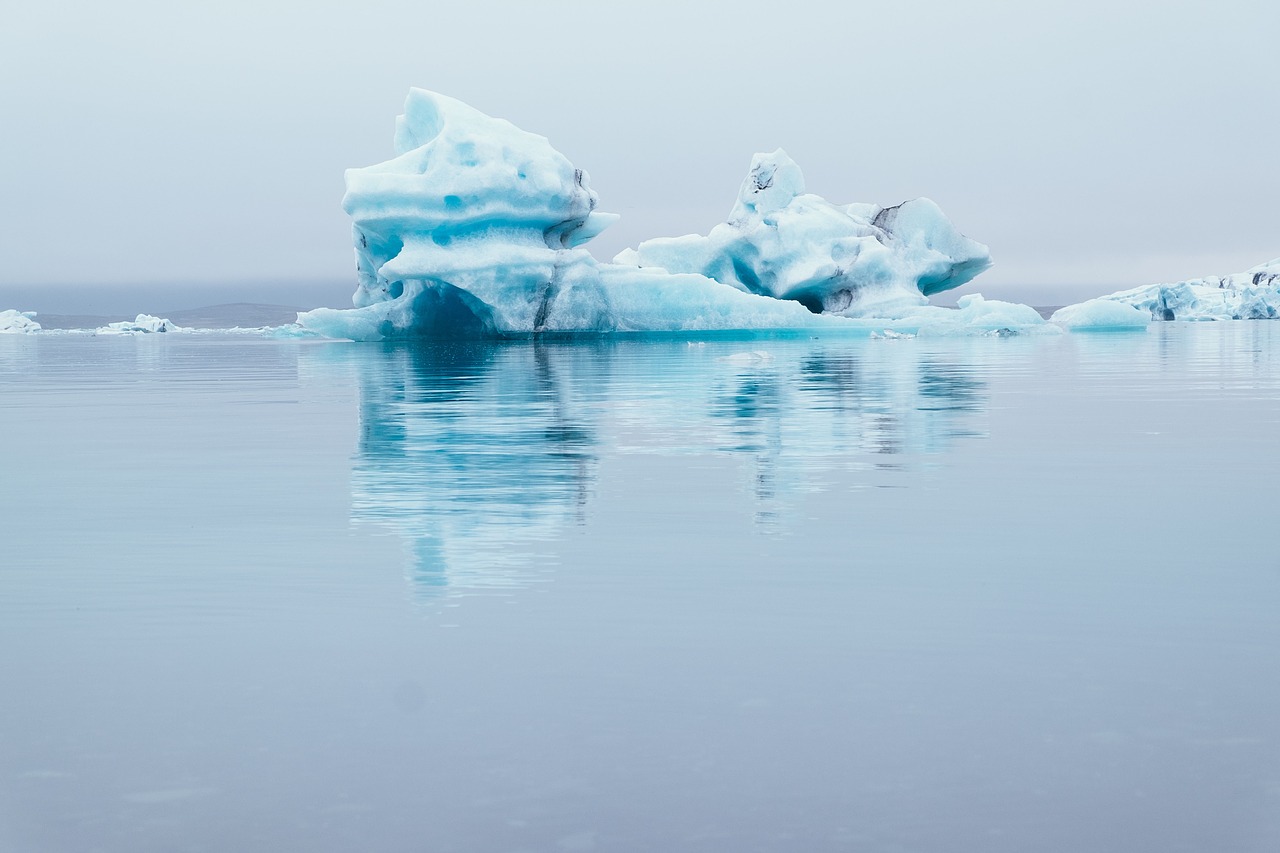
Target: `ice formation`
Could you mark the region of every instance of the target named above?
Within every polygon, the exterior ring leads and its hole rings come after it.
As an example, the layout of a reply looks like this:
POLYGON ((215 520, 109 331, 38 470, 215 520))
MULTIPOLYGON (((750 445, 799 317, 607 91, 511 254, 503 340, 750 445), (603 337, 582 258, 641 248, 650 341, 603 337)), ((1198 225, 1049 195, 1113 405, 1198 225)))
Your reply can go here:
POLYGON ((872 204, 836 205, 806 191, 800 167, 781 148, 770 154, 756 154, 727 221, 714 227, 708 235, 652 239, 619 254, 614 261, 680 273, 699 273, 744 291, 800 302, 815 312, 839 313, 851 317, 900 317, 927 303, 927 296, 964 284, 992 265, 987 247, 960 234, 933 201, 923 197, 885 208, 872 204))
POLYGON ((1132 306, 1148 314, 1154 320, 1276 319, 1280 314, 1280 257, 1244 272, 1221 277, 1210 277, 1169 284, 1149 285, 1108 295, 1102 299, 1132 306))
POLYGON ((1100 298, 1061 308, 1054 313, 1050 319, 1052 323, 1074 331, 1121 331, 1145 329, 1151 321, 1149 314, 1129 304, 1100 298))
POLYGON ((364 340, 410 337, 472 337, 556 333, 823 330, 864 335, 881 328, 914 331, 926 324, 983 333, 989 324, 965 327, 961 313, 928 307, 926 295, 964 282, 990 264, 986 248, 957 234, 933 204, 924 199, 884 210, 869 205, 838 207, 801 193, 799 170, 779 153, 762 159, 736 209, 732 235, 644 243, 632 263, 600 263, 580 246, 617 218, 599 211, 587 177, 543 138, 442 95, 413 88, 396 123, 394 159, 348 172, 344 209, 353 217, 358 281, 353 310, 318 309, 298 315, 301 327, 326 336, 364 340), (658 246, 703 240, 680 269, 674 252, 658 246), (701 262, 714 250, 725 255, 719 267, 701 262), (818 308, 858 317, 890 318, 862 323, 818 308), (652 251, 663 255, 665 267, 647 264, 652 251), (765 164, 773 164, 772 182, 764 176, 765 164))
POLYGON ((24 334, 38 331, 42 328, 39 323, 35 321, 36 312, 22 312, 10 309, 11 310, 0 310, 0 334, 24 334))

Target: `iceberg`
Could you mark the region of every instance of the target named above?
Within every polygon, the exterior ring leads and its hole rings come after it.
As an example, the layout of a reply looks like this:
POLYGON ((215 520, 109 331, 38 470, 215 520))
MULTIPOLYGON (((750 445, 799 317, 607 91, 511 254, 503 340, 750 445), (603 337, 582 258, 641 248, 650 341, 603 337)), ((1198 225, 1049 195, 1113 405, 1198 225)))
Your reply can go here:
POLYGON ((923 197, 890 207, 867 204, 836 205, 806 191, 801 169, 781 148, 769 154, 756 154, 727 221, 716 226, 708 234, 648 240, 615 256, 615 262, 658 268, 674 273, 699 273, 743 291, 799 302, 814 312, 836 313, 851 317, 901 317, 928 303, 927 296, 963 285, 992 265, 988 247, 961 235, 933 201, 923 197))
POLYGON ((393 159, 347 172, 343 207, 352 218, 357 280, 352 309, 316 309, 297 316, 302 329, 329 337, 359 340, 502 337, 537 334, 827 331, 863 335, 888 328, 910 332, 938 324, 967 333, 989 332, 989 322, 967 327, 964 313, 928 306, 926 295, 964 283, 991 263, 986 248, 958 234, 934 204, 924 198, 885 210, 871 205, 836 206, 804 193, 799 169, 781 152, 759 156, 729 223, 708 237, 649 242, 614 263, 601 263, 580 247, 618 218, 600 211, 586 171, 576 168, 544 138, 443 95, 412 88, 395 129, 393 159))
POLYGON ((1280 316, 1280 257, 1240 273, 1225 276, 1201 278, 1170 284, 1153 284, 1111 294, 1101 299, 1131 306, 1149 315, 1151 319, 1164 321, 1181 320, 1274 319, 1280 316))
POLYGON ((35 320, 36 312, 25 312, 9 309, 0 311, 0 334, 25 334, 40 331, 42 326, 35 320))

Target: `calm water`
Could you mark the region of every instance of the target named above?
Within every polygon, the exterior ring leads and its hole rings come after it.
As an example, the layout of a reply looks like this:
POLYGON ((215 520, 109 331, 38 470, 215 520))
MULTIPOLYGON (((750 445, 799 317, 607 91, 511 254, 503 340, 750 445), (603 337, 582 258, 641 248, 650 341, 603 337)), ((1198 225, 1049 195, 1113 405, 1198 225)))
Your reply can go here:
POLYGON ((0 850, 11 851, 1272 851, 1280 848, 1280 573, 1275 541, 1280 410, 1280 323, 1162 324, 1145 334, 1034 339, 725 341, 405 348, 249 339, 0 337, 0 850))

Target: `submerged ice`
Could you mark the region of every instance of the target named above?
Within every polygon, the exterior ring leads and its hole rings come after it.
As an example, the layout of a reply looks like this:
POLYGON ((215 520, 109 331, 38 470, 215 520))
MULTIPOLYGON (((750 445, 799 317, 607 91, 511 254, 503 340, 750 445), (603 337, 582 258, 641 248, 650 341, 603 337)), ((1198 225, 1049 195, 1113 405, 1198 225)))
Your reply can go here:
POLYGON ((358 281, 353 310, 318 309, 298 315, 303 328, 326 336, 367 340, 410 337, 475 337, 553 333, 822 330, 868 334, 874 330, 917 331, 926 326, 971 331, 1045 325, 1029 308, 1012 306, 992 325, 1005 303, 989 302, 983 311, 955 312, 928 306, 927 295, 964 283, 991 264, 986 247, 961 236, 933 203, 924 198, 886 209, 870 205, 833 205, 805 192, 799 170, 782 151, 757 157, 729 221, 706 236, 650 241, 610 263, 597 262, 582 246, 618 217, 600 211, 588 177, 541 137, 440 94, 413 88, 395 125, 395 157, 383 163, 347 171, 343 207, 352 216, 358 281), (969 327, 965 319, 981 315, 977 326, 969 327))

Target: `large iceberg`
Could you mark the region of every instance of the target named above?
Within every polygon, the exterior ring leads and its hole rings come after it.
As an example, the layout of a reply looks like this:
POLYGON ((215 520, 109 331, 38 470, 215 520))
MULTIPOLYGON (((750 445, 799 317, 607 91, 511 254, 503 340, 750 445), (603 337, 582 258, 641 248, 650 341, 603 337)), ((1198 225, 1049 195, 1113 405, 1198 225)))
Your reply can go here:
POLYGON ((581 246, 617 218, 600 211, 586 172, 576 168, 545 139, 446 96, 412 88, 396 125, 393 160, 347 172, 343 206, 353 219, 358 283, 352 310, 318 309, 298 315, 303 328, 326 336, 362 340, 416 337, 474 337, 561 333, 822 330, 866 335, 879 329, 909 332, 936 325, 978 333, 1014 325, 1044 325, 1014 305, 997 328, 991 325, 1003 302, 961 313, 927 306, 926 294, 963 283, 990 263, 985 248, 957 234, 931 201, 922 200, 883 210, 870 205, 838 207, 803 193, 799 172, 781 152, 756 160, 773 166, 772 183, 759 168, 735 210, 735 233, 750 233, 745 244, 723 239, 723 251, 739 253, 724 266, 701 263, 719 242, 718 231, 681 266, 654 241, 623 263, 599 263, 581 246), (649 252, 662 253, 665 266, 645 263, 649 252))
POLYGON ((1111 294, 1101 299, 1128 305, 1147 313, 1154 320, 1275 319, 1280 316, 1280 257, 1240 273, 1225 276, 1201 278, 1170 284, 1153 284, 1111 294))
POLYGON ((863 204, 836 205, 806 191, 800 167, 781 148, 770 154, 756 154, 727 221, 714 227, 709 234, 649 240, 619 254, 614 262, 661 268, 672 273, 700 273, 741 290, 799 302, 815 312, 839 313, 851 317, 901 317, 928 303, 927 296, 964 284, 991 266, 989 248, 960 234, 933 201, 922 197, 891 207, 863 204))

